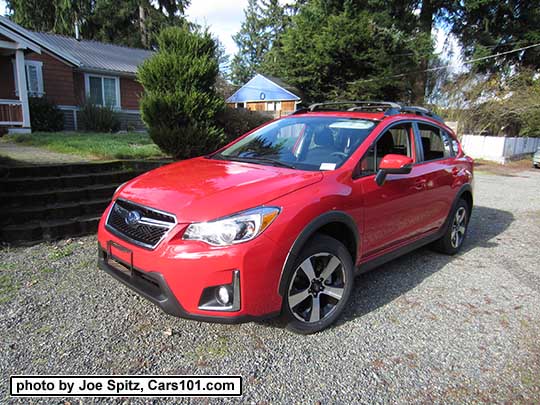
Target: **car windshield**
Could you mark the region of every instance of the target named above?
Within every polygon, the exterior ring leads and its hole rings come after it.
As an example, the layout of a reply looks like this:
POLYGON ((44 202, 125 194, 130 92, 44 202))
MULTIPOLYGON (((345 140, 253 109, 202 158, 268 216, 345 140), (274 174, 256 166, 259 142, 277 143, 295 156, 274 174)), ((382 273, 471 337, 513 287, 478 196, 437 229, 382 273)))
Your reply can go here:
POLYGON ((376 126, 376 122, 364 119, 329 117, 291 117, 276 121, 261 128, 211 157, 219 159, 250 162, 259 164, 280 166, 310 171, 327 170, 332 170, 342 165, 366 138, 376 126))

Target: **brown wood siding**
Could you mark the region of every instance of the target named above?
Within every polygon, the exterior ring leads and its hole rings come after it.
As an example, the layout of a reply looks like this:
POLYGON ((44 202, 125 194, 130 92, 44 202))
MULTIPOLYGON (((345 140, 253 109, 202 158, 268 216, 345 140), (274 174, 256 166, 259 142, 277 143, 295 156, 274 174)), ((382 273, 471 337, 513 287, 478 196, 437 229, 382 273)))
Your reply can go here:
POLYGON ((0 99, 18 99, 15 91, 14 72, 12 60, 12 57, 8 56, 0 56, 0 79, 1 77, 0 86, 0 99))
POLYGON ((130 78, 120 78, 121 108, 131 110, 139 110, 139 101, 143 91, 143 86, 134 79, 130 78))
POLYGON ((74 89, 75 99, 76 105, 83 105, 86 99, 85 92, 85 84, 84 73, 76 71, 74 71, 73 74, 74 89))
POLYGON ((265 111, 266 109, 266 102, 249 102, 247 103, 246 104, 246 108, 253 111, 265 111))
POLYGON ((74 86, 73 67, 47 54, 43 53, 41 55, 33 53, 26 55, 27 60, 43 61, 42 71, 43 75, 43 85, 46 98, 60 105, 76 105, 76 100, 74 86))
POLYGON ((281 110, 284 111, 294 111, 295 109, 295 102, 293 101, 282 101, 281 106, 281 110))

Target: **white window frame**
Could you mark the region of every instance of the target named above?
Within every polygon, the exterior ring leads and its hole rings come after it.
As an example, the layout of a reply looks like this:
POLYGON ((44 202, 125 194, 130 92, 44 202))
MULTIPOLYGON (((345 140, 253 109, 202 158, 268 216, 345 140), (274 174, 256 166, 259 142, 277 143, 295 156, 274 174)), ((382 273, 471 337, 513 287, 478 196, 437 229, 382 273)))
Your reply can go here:
MULTIPOLYGON (((25 76, 27 83, 27 90, 28 96, 33 97, 43 97, 45 94, 44 89, 42 68, 44 63, 40 61, 29 60, 25 60, 25 76), (28 74, 27 66, 35 66, 37 74, 38 90, 37 92, 30 91, 29 87, 28 74)), ((15 88, 15 93, 18 98, 19 95, 18 77, 16 69, 16 63, 14 59, 12 60, 13 68, 13 72, 15 88)))
POLYGON ((270 101, 266 102, 266 111, 277 112, 281 111, 281 101, 270 101))
POLYGON ((120 88, 120 78, 116 76, 109 76, 91 73, 85 73, 84 77, 85 79, 85 95, 87 100, 90 101, 90 85, 89 83, 90 77, 97 78, 101 78, 102 96, 102 101, 101 106, 105 106, 105 96, 104 79, 111 79, 115 80, 116 100, 116 105, 110 107, 114 109, 121 109, 120 88))

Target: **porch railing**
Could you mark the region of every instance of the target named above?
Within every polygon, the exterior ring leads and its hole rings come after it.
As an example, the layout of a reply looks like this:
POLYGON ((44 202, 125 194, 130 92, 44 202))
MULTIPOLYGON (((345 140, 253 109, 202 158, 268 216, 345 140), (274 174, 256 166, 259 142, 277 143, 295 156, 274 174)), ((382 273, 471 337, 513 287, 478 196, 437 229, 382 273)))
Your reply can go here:
POLYGON ((22 102, 18 100, 10 100, 0 99, 0 125, 7 126, 14 126, 12 125, 23 126, 22 107, 22 102))

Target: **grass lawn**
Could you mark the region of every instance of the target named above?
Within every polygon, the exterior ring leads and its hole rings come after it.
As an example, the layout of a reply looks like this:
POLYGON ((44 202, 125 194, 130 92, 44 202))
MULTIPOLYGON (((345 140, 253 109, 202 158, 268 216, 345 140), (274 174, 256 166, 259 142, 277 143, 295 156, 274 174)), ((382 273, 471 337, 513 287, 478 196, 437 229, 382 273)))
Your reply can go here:
POLYGON ((73 154, 92 159, 138 159, 166 157, 153 142, 150 138, 148 134, 132 132, 110 134, 112 133, 70 132, 37 132, 30 134, 19 134, 6 136, 5 139, 26 145, 38 147, 42 147, 51 151, 62 153, 73 154))

